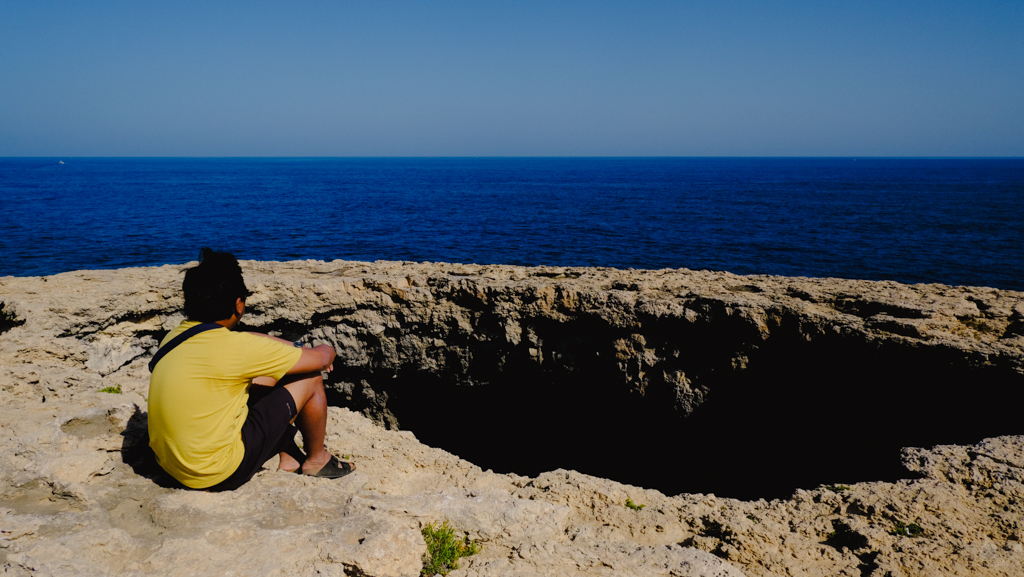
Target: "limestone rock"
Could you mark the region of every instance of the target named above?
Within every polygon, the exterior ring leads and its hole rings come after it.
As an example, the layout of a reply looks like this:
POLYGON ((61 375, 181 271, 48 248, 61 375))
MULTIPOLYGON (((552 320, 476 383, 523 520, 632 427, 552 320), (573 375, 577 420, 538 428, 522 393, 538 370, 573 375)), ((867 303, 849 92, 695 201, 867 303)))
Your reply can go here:
MULTIPOLYGON (((180 266, 66 273, 42 278, 0 277, 0 564, 11 575, 181 575, 229 573, 252 575, 416 575, 421 568, 423 524, 447 520, 483 546, 452 575, 623 575, 749 576, 1024 575, 1024 436, 1007 435, 902 451, 906 479, 803 487, 784 499, 742 501, 703 494, 675 495, 555 467, 538 475, 497 474, 416 439, 427 430, 399 431, 424 387, 437 387, 434 424, 469 422, 468 405, 451 403, 457 391, 529 385, 526 376, 551 384, 583 374, 598 377, 591 390, 616 389, 649 411, 636 421, 674 413, 696 419, 746 376, 770 389, 785 381, 763 379, 778 352, 811 351, 923 363, 929 379, 910 396, 872 399, 870 426, 888 435, 916 433, 931 413, 914 420, 907 407, 935 404, 920 392, 947 386, 944 373, 968 380, 956 402, 1000 418, 1000 405, 1011 405, 1024 368, 1024 296, 988 288, 732 275, 705 271, 625 271, 575 268, 303 261, 294 263, 242 262, 252 295, 249 326, 291 338, 333 343, 341 353, 331 385, 342 408, 330 408, 327 447, 360 463, 358 472, 335 482, 276 471, 275 461, 237 492, 214 494, 179 489, 146 457, 147 362, 162 334, 181 321, 180 266), (989 405, 971 396, 971 392, 1001 390, 989 405)), ((769 391, 827 414, 856 399, 820 386, 787 398, 784 390, 769 391)), ((518 429, 466 428, 465 436, 515 438, 538 424, 523 419, 518 429)), ((652 438, 663 462, 675 464, 680 448, 652 438)), ((623 467, 637 466, 635 454, 615 450, 604 457, 623 467)), ((749 430, 749 436, 766 436, 786 423, 765 421, 773 426, 749 430)), ((823 434, 838 436, 856 423, 841 420, 823 434)), ((749 469, 747 482, 756 485, 768 471, 749 469)), ((699 463, 683 463, 678 470, 697 475, 699 463)), ((752 412, 727 424, 742 430, 752 412)))

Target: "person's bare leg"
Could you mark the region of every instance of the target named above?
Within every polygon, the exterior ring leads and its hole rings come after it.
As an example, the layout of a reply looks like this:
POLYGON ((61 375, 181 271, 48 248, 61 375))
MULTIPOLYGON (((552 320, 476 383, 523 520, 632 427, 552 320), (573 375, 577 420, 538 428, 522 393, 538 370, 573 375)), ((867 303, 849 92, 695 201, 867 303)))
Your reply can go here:
POLYGON ((279 470, 290 472, 296 472, 301 465, 301 463, 294 457, 286 452, 281 452, 280 457, 279 470))
MULTIPOLYGON (((294 422, 303 435, 303 441, 306 458, 302 466, 303 472, 311 474, 317 472, 330 461, 331 456, 324 445, 327 415, 327 403, 321 374, 317 372, 286 376, 282 381, 292 395, 299 413, 294 422)), ((289 456, 282 456, 282 462, 293 468, 298 466, 298 462, 289 456)))

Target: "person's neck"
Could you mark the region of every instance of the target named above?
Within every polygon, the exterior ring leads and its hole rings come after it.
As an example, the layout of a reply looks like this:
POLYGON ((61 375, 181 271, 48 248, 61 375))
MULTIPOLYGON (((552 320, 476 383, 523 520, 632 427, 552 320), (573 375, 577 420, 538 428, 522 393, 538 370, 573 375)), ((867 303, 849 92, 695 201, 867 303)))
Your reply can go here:
POLYGON ((216 321, 216 323, 232 331, 238 324, 240 320, 236 315, 234 315, 227 319, 216 321))

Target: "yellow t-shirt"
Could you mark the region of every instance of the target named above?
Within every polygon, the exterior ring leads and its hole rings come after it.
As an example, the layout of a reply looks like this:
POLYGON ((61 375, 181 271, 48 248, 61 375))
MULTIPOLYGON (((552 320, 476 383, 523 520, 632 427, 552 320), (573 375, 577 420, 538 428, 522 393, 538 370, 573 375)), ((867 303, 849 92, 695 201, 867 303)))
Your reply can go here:
MULTIPOLYGON (((155 367, 150 381, 148 425, 151 446, 161 467, 186 486, 193 488, 205 488, 215 485, 230 476, 241 462, 245 451, 240 432, 248 413, 248 389, 253 378, 265 375, 279 380, 295 365, 301 355, 301 349, 267 338, 224 328, 206 331, 190 337, 166 355, 155 367)), ((199 322, 184 321, 167 335, 161 345, 199 322)))

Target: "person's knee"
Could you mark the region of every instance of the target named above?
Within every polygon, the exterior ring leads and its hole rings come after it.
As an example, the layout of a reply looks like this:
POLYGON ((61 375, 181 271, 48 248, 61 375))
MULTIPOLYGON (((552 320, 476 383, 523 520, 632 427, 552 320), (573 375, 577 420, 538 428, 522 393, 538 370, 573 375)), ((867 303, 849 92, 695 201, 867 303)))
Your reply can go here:
POLYGON ((313 374, 310 378, 310 386, 313 392, 314 396, 323 396, 325 391, 323 375, 318 372, 313 374))
POLYGON ((298 378, 284 385, 295 400, 296 408, 301 411, 304 406, 312 399, 322 394, 324 387, 324 378, 318 375, 310 375, 304 378, 298 378))
POLYGON ((300 377, 293 381, 284 385, 292 395, 297 405, 297 410, 301 411, 310 401, 317 402, 326 398, 322 374, 318 372, 304 375, 296 375, 300 377))
POLYGON ((312 392, 310 400, 315 400, 318 402, 326 402, 326 396, 323 376, 317 373, 315 378, 311 379, 311 385, 312 392))

